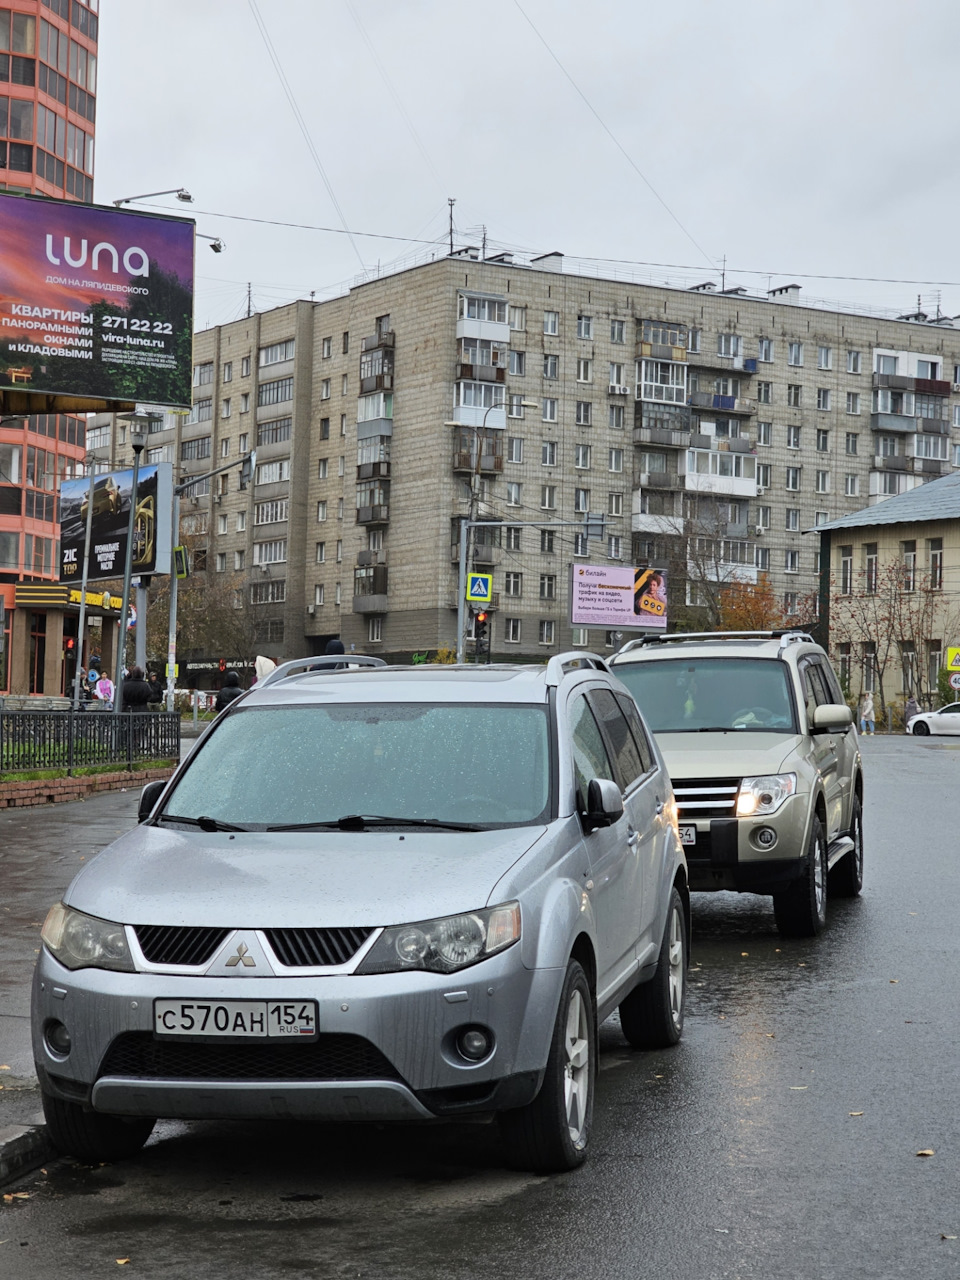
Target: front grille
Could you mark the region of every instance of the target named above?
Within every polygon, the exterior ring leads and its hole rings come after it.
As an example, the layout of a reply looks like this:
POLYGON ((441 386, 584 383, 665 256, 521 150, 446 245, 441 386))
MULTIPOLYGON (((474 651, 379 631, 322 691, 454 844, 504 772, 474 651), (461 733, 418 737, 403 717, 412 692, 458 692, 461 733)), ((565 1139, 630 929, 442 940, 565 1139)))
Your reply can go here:
POLYGON ((702 818, 727 818, 735 816, 736 802, 741 782, 740 778, 712 778, 674 780, 674 790, 681 822, 702 818))
POLYGON ((368 928, 302 928, 298 929, 265 929, 266 936, 277 957, 284 966, 292 967, 341 965, 349 961, 368 939, 373 930, 368 928))
POLYGON ((129 1032, 112 1041, 98 1075, 139 1079, 167 1079, 209 1081, 295 1080, 299 1081, 386 1080, 398 1081, 402 1079, 396 1069, 377 1048, 363 1037, 347 1034, 322 1034, 315 1041, 294 1043, 248 1042, 198 1043, 155 1040, 149 1032, 129 1032))
POLYGON ((159 964, 194 966, 208 962, 229 933, 228 929, 153 925, 135 926, 135 933, 144 956, 150 963, 159 964))

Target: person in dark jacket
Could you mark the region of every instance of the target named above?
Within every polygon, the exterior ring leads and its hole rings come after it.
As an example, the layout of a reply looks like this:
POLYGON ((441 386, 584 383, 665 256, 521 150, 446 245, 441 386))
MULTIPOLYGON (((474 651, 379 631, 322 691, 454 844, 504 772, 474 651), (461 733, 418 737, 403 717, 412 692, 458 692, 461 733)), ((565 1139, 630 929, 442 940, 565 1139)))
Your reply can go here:
POLYGON ((164 700, 165 692, 164 686, 160 682, 157 672, 150 672, 148 679, 148 683, 150 691, 149 703, 151 707, 162 704, 164 700))
POLYGON ((243 691, 240 687, 239 675, 234 670, 227 673, 224 686, 218 691, 215 702, 217 712, 221 711, 233 701, 241 695, 243 691))
POLYGON ((150 686, 144 678, 144 673, 141 667, 134 666, 122 682, 122 693, 121 712, 140 713, 147 711, 150 700, 150 686))
MULTIPOLYGON (((325 656, 343 654, 345 653, 345 648, 342 640, 338 638, 331 638, 327 643, 325 647, 325 656)), ((336 670, 345 669, 347 665, 346 663, 339 663, 325 669, 330 670, 336 670)))

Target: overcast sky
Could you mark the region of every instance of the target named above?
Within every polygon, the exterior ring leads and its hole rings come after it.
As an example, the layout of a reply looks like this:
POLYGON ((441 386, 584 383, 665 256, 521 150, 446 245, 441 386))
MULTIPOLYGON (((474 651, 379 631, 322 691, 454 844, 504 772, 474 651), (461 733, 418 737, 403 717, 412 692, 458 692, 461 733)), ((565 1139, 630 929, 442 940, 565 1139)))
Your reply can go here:
POLYGON ((593 269, 679 284, 717 279, 726 256, 726 283, 757 289, 797 280, 806 296, 907 312, 921 294, 927 310, 960 313, 960 268, 955 251, 960 185, 960 117, 956 96, 960 23, 958 0, 626 0, 489 0, 255 0, 320 166, 298 124, 248 0, 101 0, 96 173, 97 202, 183 185, 196 197, 192 209, 166 197, 151 203, 196 216, 198 231, 226 242, 219 256, 197 242, 197 328, 232 320, 245 312, 247 281, 258 311, 315 292, 318 299, 341 292, 364 271, 445 251, 449 197, 455 197, 455 243, 479 243, 485 223, 489 245, 522 253, 561 250, 571 258, 620 260, 593 269), (349 229, 355 236, 232 220, 239 217, 349 229), (932 283, 874 283, 838 277, 867 277, 932 283))

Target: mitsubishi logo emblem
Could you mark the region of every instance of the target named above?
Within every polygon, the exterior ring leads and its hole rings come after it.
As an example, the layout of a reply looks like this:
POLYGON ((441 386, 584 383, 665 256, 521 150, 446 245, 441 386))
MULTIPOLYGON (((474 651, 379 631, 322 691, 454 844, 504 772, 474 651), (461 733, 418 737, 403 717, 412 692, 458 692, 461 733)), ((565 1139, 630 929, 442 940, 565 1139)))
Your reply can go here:
POLYGON ((230 957, 226 962, 226 967, 236 967, 239 963, 246 967, 255 967, 256 963, 254 959, 247 954, 248 948, 242 941, 237 948, 237 954, 230 957))

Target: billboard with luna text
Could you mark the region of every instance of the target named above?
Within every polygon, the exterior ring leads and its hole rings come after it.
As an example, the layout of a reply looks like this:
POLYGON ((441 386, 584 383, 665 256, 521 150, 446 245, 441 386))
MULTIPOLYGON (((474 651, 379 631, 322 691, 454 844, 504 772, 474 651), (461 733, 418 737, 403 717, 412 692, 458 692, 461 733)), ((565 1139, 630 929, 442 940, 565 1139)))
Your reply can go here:
POLYGON ((667 571, 661 568, 581 565, 576 563, 571 566, 570 621, 572 626, 614 629, 667 629, 667 571))
MULTIPOLYGON (((124 576, 128 538, 131 502, 135 502, 132 565, 133 575, 168 574, 170 570, 172 514, 172 463, 147 464, 139 469, 136 496, 132 494, 133 468, 97 475, 93 478, 90 552, 88 581, 115 579, 124 576)), ((60 487, 60 582, 81 585, 83 573, 83 555, 91 496, 91 478, 63 480, 60 487)))
POLYGON ((193 221, 60 201, 0 193, 0 390, 86 398, 102 401, 140 401, 185 408, 191 405, 194 238, 193 221))

